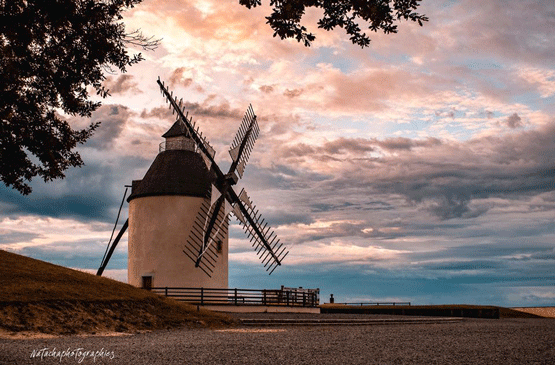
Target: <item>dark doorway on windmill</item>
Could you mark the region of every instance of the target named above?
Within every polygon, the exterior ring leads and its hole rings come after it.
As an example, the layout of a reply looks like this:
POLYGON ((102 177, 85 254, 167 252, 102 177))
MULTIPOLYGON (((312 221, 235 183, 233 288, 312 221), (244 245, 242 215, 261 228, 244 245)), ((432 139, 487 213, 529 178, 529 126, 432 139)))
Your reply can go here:
POLYGON ((142 276, 142 288, 147 290, 151 290, 152 288, 152 276, 142 276))
POLYGON ((216 249, 217 247, 217 252, 220 253, 222 252, 222 245, 223 245, 221 240, 219 240, 218 242, 217 240, 216 249))

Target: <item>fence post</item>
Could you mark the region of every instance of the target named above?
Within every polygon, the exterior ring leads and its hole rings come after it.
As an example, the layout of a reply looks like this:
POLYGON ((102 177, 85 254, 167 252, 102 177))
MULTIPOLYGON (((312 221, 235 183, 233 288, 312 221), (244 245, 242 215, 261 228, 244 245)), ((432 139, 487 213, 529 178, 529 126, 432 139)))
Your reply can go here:
POLYGON ((263 305, 266 305, 266 291, 267 290, 263 289, 263 305))
POLYGON ((203 295, 204 289, 205 288, 201 287, 201 305, 204 305, 204 299, 203 295))
POLYGON ((168 294, 168 288, 166 285, 165 290, 165 295, 167 298, 168 294))
POLYGON ((234 291, 234 299, 235 305, 239 304, 237 302, 238 297, 237 294, 237 288, 235 288, 234 291))

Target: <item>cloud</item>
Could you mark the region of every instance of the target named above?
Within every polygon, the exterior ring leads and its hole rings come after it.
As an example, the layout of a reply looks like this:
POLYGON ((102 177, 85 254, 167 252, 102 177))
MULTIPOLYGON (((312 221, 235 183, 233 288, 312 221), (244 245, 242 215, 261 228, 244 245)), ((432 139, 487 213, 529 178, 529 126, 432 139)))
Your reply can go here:
POLYGON ((90 123, 100 122, 101 126, 97 129, 91 138, 87 140, 85 146, 98 149, 110 149, 115 140, 121 135, 122 131, 126 128, 126 124, 131 116, 131 114, 127 107, 120 105, 111 105, 103 105, 93 113, 90 119, 90 123))
POLYGON ((410 150, 416 147, 430 147, 439 145, 443 142, 436 138, 429 137, 424 140, 415 140, 407 138, 401 137, 396 137, 394 138, 388 138, 382 141, 375 139, 374 138, 373 143, 382 148, 386 150, 392 151, 397 150, 410 150))
POLYGON ((143 109, 140 115, 140 117, 144 119, 148 118, 169 119, 171 120, 173 118, 171 109, 167 108, 169 107, 165 107, 159 106, 161 107, 156 107, 149 110, 143 109))
POLYGON ((273 92, 274 90, 273 86, 269 85, 263 85, 259 87, 259 90, 263 92, 264 93, 268 93, 268 94, 273 92))
POLYGON ((169 84, 171 87, 175 87, 177 85, 188 87, 192 84, 193 80, 191 77, 187 77, 187 76, 190 71, 188 68, 182 67, 178 67, 180 68, 175 69, 169 78, 169 84))
MULTIPOLYGON (((225 101, 217 105, 210 104, 213 98, 209 97, 203 103, 185 101, 181 104, 185 110, 189 112, 189 115, 196 119, 201 117, 218 118, 231 118, 237 120, 241 120, 243 117, 243 112, 238 109, 232 109, 229 103, 225 101)), ((172 116, 172 111, 166 107, 156 107, 149 110, 144 109, 141 113, 141 118, 148 118, 153 117, 161 119, 175 119, 175 116, 172 116)))
POLYGON ((301 89, 294 89, 292 90, 286 89, 283 94, 285 96, 289 98, 294 98, 300 96, 303 92, 303 90, 301 89))
POLYGON ((482 137, 463 142, 448 141, 431 138, 420 140, 404 138, 375 139, 353 138, 340 138, 317 145, 297 144, 280 144, 275 146, 274 156, 279 157, 284 164, 295 167, 289 175, 291 181, 298 180, 307 174, 300 169, 308 169, 313 172, 324 173, 330 176, 317 185, 327 194, 354 188, 360 195, 373 194, 400 194, 409 202, 442 219, 465 218, 476 218, 495 206, 493 202, 479 203, 491 197, 523 199, 555 190, 553 180, 555 173, 549 156, 555 155, 555 123, 536 130, 528 131, 496 137, 482 137))
POLYGON ((140 93, 140 91, 137 87, 138 85, 136 81, 134 81, 134 76, 132 75, 125 74, 117 77, 117 78, 110 76, 106 77, 104 82, 104 86, 108 89, 110 94, 113 95, 125 93, 127 92, 140 93))
POLYGON ((506 125, 510 128, 514 129, 522 126, 522 120, 518 115, 517 113, 514 113, 508 117, 506 121, 506 125))

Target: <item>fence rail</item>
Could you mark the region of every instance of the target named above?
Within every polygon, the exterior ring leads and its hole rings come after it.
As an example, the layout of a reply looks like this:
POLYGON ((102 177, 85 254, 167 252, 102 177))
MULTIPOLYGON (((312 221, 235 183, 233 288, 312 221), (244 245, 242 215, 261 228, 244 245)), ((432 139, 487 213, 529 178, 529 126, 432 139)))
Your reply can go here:
POLYGON ((249 305, 280 306, 315 307, 319 305, 319 289, 291 289, 287 288, 277 289, 238 289, 194 288, 164 287, 156 287, 151 289, 155 293, 181 301, 201 305, 249 305))

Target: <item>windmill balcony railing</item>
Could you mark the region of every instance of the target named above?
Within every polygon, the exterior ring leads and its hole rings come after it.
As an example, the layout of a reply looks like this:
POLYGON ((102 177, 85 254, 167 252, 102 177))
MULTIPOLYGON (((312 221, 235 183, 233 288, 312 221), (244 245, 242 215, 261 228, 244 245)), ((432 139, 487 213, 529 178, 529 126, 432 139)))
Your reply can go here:
POLYGON ((189 139, 183 138, 182 139, 178 139, 174 140, 164 141, 159 144, 159 152, 163 152, 167 150, 188 150, 196 152, 199 152, 193 141, 189 139))
POLYGON ((180 301, 200 305, 247 305, 270 306, 309 307, 315 307, 319 305, 319 289, 265 289, 239 289, 195 288, 161 287, 157 287, 150 289, 156 293, 180 301))

